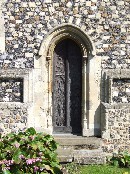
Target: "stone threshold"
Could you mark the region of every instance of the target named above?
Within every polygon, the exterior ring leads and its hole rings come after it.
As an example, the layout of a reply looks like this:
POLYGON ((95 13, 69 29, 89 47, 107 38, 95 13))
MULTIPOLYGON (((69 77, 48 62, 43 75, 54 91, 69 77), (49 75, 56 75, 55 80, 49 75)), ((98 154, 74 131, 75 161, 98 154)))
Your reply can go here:
POLYGON ((93 137, 84 137, 76 135, 68 134, 56 134, 54 135, 53 135, 55 140, 59 145, 57 151, 58 157, 60 162, 63 163, 73 162, 83 164, 104 164, 106 160, 106 156, 101 147, 102 147, 102 140, 101 138, 93 137))

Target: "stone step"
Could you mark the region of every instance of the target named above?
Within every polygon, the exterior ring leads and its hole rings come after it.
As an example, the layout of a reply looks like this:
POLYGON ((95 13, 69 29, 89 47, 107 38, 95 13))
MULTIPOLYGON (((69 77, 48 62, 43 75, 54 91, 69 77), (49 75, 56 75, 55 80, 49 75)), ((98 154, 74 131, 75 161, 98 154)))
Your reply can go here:
POLYGON ((59 143, 59 145, 57 151, 58 157, 60 161, 60 162, 64 163, 69 162, 73 162, 83 164, 104 164, 106 160, 105 153, 104 154, 101 148, 102 143, 102 139, 101 138, 91 137, 85 137, 73 135, 55 135, 54 137, 55 141, 59 143))
POLYGON ((101 138, 94 137, 90 137, 74 136, 63 136, 59 135, 61 136, 54 136, 55 141, 61 146, 68 147, 66 146, 71 147, 73 147, 73 149, 98 149, 100 146, 101 148, 102 140, 101 138))
POLYGON ((74 162, 80 164, 104 164, 106 160, 105 154, 103 153, 102 149, 88 150, 83 149, 81 150, 76 150, 69 148, 61 148, 61 147, 57 149, 58 157, 60 161, 60 162, 64 163, 69 162, 74 162))

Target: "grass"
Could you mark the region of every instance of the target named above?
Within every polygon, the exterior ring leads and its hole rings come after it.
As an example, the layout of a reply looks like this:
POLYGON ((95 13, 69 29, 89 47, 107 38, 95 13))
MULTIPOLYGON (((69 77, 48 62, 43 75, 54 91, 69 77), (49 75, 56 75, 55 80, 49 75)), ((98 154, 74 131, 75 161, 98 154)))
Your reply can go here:
POLYGON ((130 167, 129 169, 127 168, 118 168, 113 166, 105 165, 89 165, 85 166, 82 166, 80 169, 80 173, 83 174, 130 174, 130 167))
POLYGON ((118 168, 113 166, 107 165, 79 165, 72 163, 68 164, 65 168, 67 169, 67 174, 130 174, 130 168, 118 168))

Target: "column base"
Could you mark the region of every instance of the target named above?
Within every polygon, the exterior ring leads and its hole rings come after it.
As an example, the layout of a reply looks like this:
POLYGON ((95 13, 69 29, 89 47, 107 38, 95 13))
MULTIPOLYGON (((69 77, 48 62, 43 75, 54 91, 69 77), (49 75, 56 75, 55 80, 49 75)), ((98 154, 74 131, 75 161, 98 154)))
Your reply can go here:
POLYGON ((100 137, 101 135, 101 130, 97 128, 92 128, 90 129, 83 129, 82 134, 82 136, 90 137, 91 136, 95 136, 100 137))

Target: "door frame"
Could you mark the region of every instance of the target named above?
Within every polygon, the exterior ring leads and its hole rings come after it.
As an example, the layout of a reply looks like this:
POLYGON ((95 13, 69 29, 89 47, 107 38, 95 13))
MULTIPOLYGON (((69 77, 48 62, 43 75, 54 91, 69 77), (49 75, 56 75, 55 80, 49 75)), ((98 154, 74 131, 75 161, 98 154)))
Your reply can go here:
MULTIPOLYGON (((39 55, 41 55, 41 60, 40 58, 39 62, 41 68, 42 74, 44 77, 46 71, 47 79, 47 109, 46 113, 47 123, 47 129, 50 130, 51 135, 52 133, 52 91, 53 69, 53 55, 54 49, 58 42, 65 39, 65 38, 69 38, 73 40, 78 44, 81 49, 82 55, 82 119, 82 136, 95 136, 95 132, 98 136, 100 133, 100 80, 101 80, 100 76, 101 70, 100 72, 101 64, 101 59, 96 59, 95 53, 96 55, 96 53, 94 45, 90 38, 86 34, 85 32, 81 30, 82 29, 72 24, 63 24, 59 26, 50 31, 43 41, 40 48, 39 55), (94 76, 97 72, 98 76, 94 76), (95 68, 94 66, 96 66, 96 70, 95 68)), ((38 64, 37 61, 35 60, 37 64, 38 64)), ((40 66, 38 65, 38 66, 36 68, 40 66)), ((35 66, 35 61, 34 64, 35 66)))
MULTIPOLYGON (((87 103, 87 99, 89 96, 89 90, 87 90, 87 88, 88 86, 86 85, 87 81, 85 80, 90 79, 86 76, 88 75, 86 71, 88 67, 87 68, 88 60, 88 53, 85 47, 83 50, 83 46, 81 41, 77 38, 76 33, 74 37, 74 35, 69 35, 71 34, 67 32, 61 37, 58 36, 54 38, 52 43, 49 48, 48 52, 47 59, 49 59, 48 64, 48 76, 50 73, 50 78, 49 76, 50 81, 48 82, 51 87, 51 92, 53 88, 53 56, 54 50, 57 44, 61 41, 68 38, 73 40, 77 43, 81 50, 82 56, 82 103, 81 101, 82 109, 81 113, 82 112, 81 116, 82 124, 81 122, 82 128, 82 135, 85 136, 86 136, 86 131, 88 128, 88 118, 87 120, 88 115, 86 101, 87 103), (87 95, 84 95, 85 94, 87 95)), ((48 97, 50 101, 49 103, 51 103, 51 112, 50 114, 52 119, 53 115, 53 111, 52 96, 52 92, 50 93, 48 97)), ((52 122, 52 127, 53 127, 53 123, 52 122)), ((53 132, 53 128, 52 129, 52 134, 53 132)))

